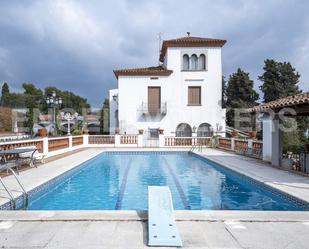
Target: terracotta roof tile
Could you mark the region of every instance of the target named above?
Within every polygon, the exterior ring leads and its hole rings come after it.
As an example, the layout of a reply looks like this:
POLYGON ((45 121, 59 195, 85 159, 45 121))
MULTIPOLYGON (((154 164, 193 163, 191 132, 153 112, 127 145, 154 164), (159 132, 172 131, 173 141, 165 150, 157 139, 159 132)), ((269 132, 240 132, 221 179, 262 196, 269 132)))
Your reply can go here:
POLYGON ((222 47, 226 42, 226 40, 209 38, 186 36, 187 37, 182 37, 174 39, 168 40, 164 40, 163 42, 161 51, 160 56, 160 61, 163 62, 168 47, 222 47))
POLYGON ((279 109, 287 107, 289 107, 297 105, 309 104, 309 92, 304 92, 306 93, 301 93, 296 95, 290 96, 273 101, 256 106, 247 110, 250 112, 261 112, 266 111, 270 109, 279 109))
POLYGON ((173 72, 172 70, 168 70, 162 66, 158 66, 156 67, 138 68, 126 69, 122 69, 114 70, 114 75, 115 73, 116 78, 118 78, 118 76, 169 76, 173 72))

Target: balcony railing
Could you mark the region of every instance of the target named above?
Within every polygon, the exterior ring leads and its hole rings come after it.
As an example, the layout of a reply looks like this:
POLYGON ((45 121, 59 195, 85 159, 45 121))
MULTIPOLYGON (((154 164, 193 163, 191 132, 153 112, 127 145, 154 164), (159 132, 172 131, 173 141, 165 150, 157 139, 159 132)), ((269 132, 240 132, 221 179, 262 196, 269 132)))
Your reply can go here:
POLYGON ((142 102, 142 104, 140 108, 140 111, 142 115, 166 115, 167 113, 167 102, 161 102, 160 106, 159 106, 156 104, 151 104, 146 102, 142 102))

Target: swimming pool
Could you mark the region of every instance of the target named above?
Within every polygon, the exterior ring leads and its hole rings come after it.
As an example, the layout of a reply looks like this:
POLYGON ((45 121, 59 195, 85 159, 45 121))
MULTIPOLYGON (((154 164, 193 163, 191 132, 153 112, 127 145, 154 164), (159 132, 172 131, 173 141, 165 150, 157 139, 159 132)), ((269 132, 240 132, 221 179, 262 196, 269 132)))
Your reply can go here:
POLYGON ((31 197, 27 210, 147 210, 147 200, 148 186, 152 185, 161 186, 166 185, 170 187, 172 193, 174 208, 180 210, 300 210, 307 210, 308 206, 284 194, 280 193, 253 180, 210 161, 190 153, 182 152, 105 152, 70 171, 47 190, 41 190, 31 197))

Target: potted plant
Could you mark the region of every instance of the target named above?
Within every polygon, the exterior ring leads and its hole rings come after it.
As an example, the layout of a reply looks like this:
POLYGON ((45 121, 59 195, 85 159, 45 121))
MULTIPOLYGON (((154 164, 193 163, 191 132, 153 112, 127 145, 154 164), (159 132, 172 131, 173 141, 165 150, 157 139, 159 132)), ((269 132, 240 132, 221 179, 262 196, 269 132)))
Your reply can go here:
POLYGON ((89 130, 87 129, 83 129, 83 134, 88 134, 89 132, 89 130))
POLYGON ((159 134, 162 135, 164 134, 164 129, 159 129, 159 134))
POLYGON ((38 131, 38 136, 41 137, 46 137, 48 133, 46 128, 40 128, 38 131))
POLYGON ((256 131, 252 131, 248 133, 250 134, 249 135, 251 139, 256 139, 257 133, 256 131))
POLYGON ((120 134, 120 129, 118 128, 115 129, 115 134, 118 134, 116 135, 120 134))
POLYGON ((234 138, 238 137, 238 131, 234 130, 233 129, 231 136, 234 138))
POLYGON ((143 129, 139 129, 138 131, 139 135, 143 135, 144 131, 143 129))
POLYGON ((74 130, 72 133, 72 135, 81 135, 84 133, 80 130, 74 130))

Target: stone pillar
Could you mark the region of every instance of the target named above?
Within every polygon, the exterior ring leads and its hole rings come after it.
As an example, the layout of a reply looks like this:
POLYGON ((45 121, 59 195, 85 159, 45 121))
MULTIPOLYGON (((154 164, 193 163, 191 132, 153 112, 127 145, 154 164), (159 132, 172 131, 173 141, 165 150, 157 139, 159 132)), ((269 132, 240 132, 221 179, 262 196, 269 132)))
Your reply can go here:
POLYGON ((165 147, 165 138, 164 134, 159 134, 159 147, 165 147))
POLYGON ((138 134, 137 137, 137 141, 138 145, 136 146, 140 147, 143 147, 143 139, 144 135, 142 134, 138 134))
POLYGON ((263 160, 266 161, 271 162, 272 160, 272 121, 270 118, 266 118, 262 120, 263 124, 263 132, 262 136, 263 146, 262 151, 263 156, 263 160))
POLYGON ((235 149, 235 138, 232 137, 231 140, 231 150, 234 151, 235 149))
POLYGON ((119 134, 115 134, 115 147, 120 147, 120 135, 119 134))
POLYGON ((43 155, 47 155, 49 153, 48 144, 48 137, 44 137, 43 140, 43 155))
POLYGON ((89 135, 87 134, 85 135, 83 135, 83 146, 86 147, 89 145, 89 135))
POLYGON ((280 121, 278 117, 276 116, 272 121, 272 132, 271 151, 272 151, 271 160, 272 165, 277 166, 281 166, 282 152, 282 136, 280 128, 280 121))
POLYGON ((253 147, 253 140, 252 139, 248 139, 248 149, 250 149, 250 151, 253 147))

